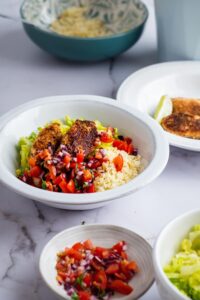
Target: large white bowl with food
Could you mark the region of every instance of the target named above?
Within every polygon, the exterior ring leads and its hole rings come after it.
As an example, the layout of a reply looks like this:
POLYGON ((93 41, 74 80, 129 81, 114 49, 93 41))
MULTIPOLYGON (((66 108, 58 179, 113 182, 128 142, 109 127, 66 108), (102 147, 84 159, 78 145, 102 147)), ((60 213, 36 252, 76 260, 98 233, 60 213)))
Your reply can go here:
POLYGON ((191 211, 180 216, 170 222, 162 231, 158 237, 155 245, 153 251, 153 261, 157 286, 161 297, 164 300, 186 300, 191 299, 179 291, 170 281, 167 277, 163 269, 171 260, 174 255, 176 254, 179 249, 181 241, 186 238, 192 227, 197 224, 200 224, 200 210, 194 210, 196 211, 191 211))
MULTIPOLYGON (((123 82, 118 91, 117 95, 117 99, 120 103, 128 105, 135 109, 137 109, 153 117, 157 106, 162 95, 168 95, 171 97, 195 98, 200 99, 200 62, 188 61, 180 62, 173 62, 161 63, 146 67, 132 74, 123 82)), ((200 151, 200 140, 191 139, 172 134, 168 132, 165 132, 170 144, 170 145, 189 150, 200 151)))
POLYGON ((169 148, 167 140, 162 131, 159 125, 154 122, 150 117, 142 113, 124 105, 119 104, 108 98, 88 95, 73 95, 69 96, 56 96, 38 99, 22 105, 9 112, 0 119, 0 137, 1 141, 0 148, 0 181, 9 188, 26 197, 42 202, 51 206, 68 209, 90 209, 102 206, 116 199, 134 192, 145 186, 159 176, 167 164, 169 153, 169 148), (16 146, 20 137, 28 135, 40 126, 44 126, 48 122, 57 119, 63 118, 66 114, 74 118, 83 118, 91 120, 99 120, 104 124, 119 128, 119 132, 132 138, 143 160, 144 170, 136 177, 125 184, 110 190, 95 193, 85 194, 72 194, 53 192, 36 188, 25 183, 17 178, 15 172, 18 162, 17 157, 16 146))
POLYGON ((58 299, 70 299, 62 285, 59 285, 56 279, 56 270, 57 254, 62 251, 67 247, 70 247, 76 243, 91 240, 94 246, 109 248, 121 241, 125 241, 127 245, 128 260, 133 260, 138 264, 139 272, 129 281, 129 285, 133 287, 133 291, 128 295, 124 295, 117 293, 109 299, 121 300, 119 299, 127 300, 138 299, 150 288, 154 281, 154 276, 152 260, 152 248, 142 237, 132 231, 122 227, 111 225, 101 225, 83 225, 67 229, 61 232, 51 239, 44 248, 41 254, 39 265, 41 276, 47 285, 58 297, 58 299))

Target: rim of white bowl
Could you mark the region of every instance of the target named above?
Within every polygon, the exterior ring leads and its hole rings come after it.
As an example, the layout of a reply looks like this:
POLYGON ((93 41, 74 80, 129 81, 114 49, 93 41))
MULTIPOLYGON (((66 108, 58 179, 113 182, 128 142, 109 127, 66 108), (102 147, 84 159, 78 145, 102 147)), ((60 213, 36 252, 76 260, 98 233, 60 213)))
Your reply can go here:
MULTIPOLYGON (((44 281, 51 290, 55 293, 60 296, 64 299, 70 299, 66 293, 66 297, 63 297, 56 288, 52 287, 46 279, 45 274, 44 276, 45 272, 43 265, 43 263, 44 257, 47 251, 50 244, 55 240, 60 239, 58 238, 64 234, 64 233, 72 231, 83 227, 88 229, 96 227, 104 227, 112 229, 117 229, 129 235, 133 235, 138 237, 149 249, 151 251, 153 250, 151 245, 150 245, 146 239, 137 233, 131 230, 121 226, 109 224, 87 224, 85 225, 80 225, 71 227, 63 230, 57 234, 47 242, 47 243, 42 250, 39 260, 39 270, 42 277, 44 281)), ((151 287, 155 280, 153 275, 151 281, 147 287, 137 298, 137 299, 144 295, 151 287)), ((130 295, 126 296, 120 297, 124 300, 130 300, 130 295)))
POLYGON ((36 99, 22 105, 10 111, 0 118, 0 134, 6 124, 16 116, 27 110, 43 104, 61 101, 85 101, 103 103, 110 106, 113 106, 132 115, 150 128, 155 144, 155 153, 152 160, 145 170, 131 181, 119 187, 114 188, 114 189, 102 192, 82 194, 66 194, 55 192, 51 192, 33 187, 21 181, 7 169, 4 164, 1 165, 0 176, 0 182, 7 186, 19 194, 29 198, 41 201, 41 200, 48 204, 49 202, 54 203, 70 205, 78 205, 82 204, 87 205, 103 202, 107 202, 128 195, 152 182, 164 169, 168 161, 169 155, 169 144, 163 131, 157 123, 153 121, 151 117, 120 103, 114 102, 114 99, 100 96, 90 95, 59 95, 57 96, 53 96, 36 99))
MULTIPOLYGON (((116 99, 120 102, 131 106, 131 104, 126 101, 124 97, 124 93, 132 82, 134 79, 134 84, 142 89, 143 82, 148 82, 149 78, 158 78, 166 75, 170 75, 170 72, 173 67, 176 67, 175 75, 179 72, 185 72, 186 68, 190 72, 200 74, 200 62, 196 61, 174 61, 172 62, 163 62, 154 64, 143 68, 133 73, 126 78, 122 83, 119 88, 117 92, 116 99)), ((197 140, 187 138, 176 135, 170 133, 165 131, 167 137, 171 146, 173 146, 192 151, 200 152, 200 142, 197 140)), ((139 102, 137 98, 134 101, 134 108, 139 110, 139 102)))
POLYGON ((191 215, 198 214, 200 214, 200 209, 192 209, 194 210, 190 210, 190 211, 180 215, 174 219, 173 219, 168 223, 163 228, 159 234, 154 245, 152 254, 153 262, 155 273, 157 273, 159 278, 163 281, 165 285, 169 287, 174 293, 177 297, 178 296, 180 299, 185 300, 191 299, 190 298, 182 294, 170 281, 165 274, 158 258, 159 256, 159 248, 161 240, 167 231, 173 227, 175 225, 181 220, 191 215))

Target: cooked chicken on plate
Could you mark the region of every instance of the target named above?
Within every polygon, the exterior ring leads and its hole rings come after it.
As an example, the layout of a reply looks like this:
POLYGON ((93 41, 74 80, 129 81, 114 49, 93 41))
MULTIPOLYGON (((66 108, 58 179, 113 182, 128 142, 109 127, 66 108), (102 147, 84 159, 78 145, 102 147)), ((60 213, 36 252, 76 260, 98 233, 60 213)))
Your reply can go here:
POLYGON ((194 115, 199 115, 200 117, 200 100, 196 99, 184 98, 174 98, 172 99, 173 107, 173 113, 188 113, 194 115))
POLYGON ((200 116, 187 113, 172 113, 172 114, 162 119, 161 126, 162 124, 163 129, 171 133, 189 138, 198 139, 200 139, 200 116))

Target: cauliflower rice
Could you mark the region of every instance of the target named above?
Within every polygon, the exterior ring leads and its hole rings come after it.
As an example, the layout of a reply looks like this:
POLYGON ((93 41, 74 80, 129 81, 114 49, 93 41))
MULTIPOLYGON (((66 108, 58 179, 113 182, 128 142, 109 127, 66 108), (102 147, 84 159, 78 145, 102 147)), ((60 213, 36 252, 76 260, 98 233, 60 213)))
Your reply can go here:
POLYGON ((141 171, 142 169, 141 158, 140 154, 136 156, 130 155, 126 152, 122 150, 118 150, 117 148, 111 147, 113 148, 105 149, 106 153, 106 155, 109 159, 109 161, 104 163, 103 164, 98 170, 100 174, 95 180, 94 183, 96 191, 101 192, 112 189, 116 187, 124 184, 128 182, 132 179, 136 177, 141 171), (119 154, 123 155, 122 156, 124 161, 122 171, 118 172, 115 167, 113 161, 113 159, 119 154))
POLYGON ((86 16, 89 9, 88 7, 71 7, 67 9, 51 24, 51 28, 53 31, 66 36, 72 36, 85 38, 94 37, 106 36, 107 35, 112 34, 112 32, 106 28, 105 24, 99 19, 97 17, 93 18, 87 18, 86 16))

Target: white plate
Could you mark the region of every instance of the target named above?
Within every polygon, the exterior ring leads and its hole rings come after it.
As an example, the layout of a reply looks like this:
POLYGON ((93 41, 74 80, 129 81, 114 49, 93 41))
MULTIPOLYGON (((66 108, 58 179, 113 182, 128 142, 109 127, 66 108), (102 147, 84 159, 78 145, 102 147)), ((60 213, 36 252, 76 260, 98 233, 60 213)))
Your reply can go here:
POLYGON ((69 95, 67 96, 55 96, 38 99, 22 105, 8 113, 0 119, 0 181, 10 188, 28 198, 34 199, 48 205, 65 209, 84 210, 91 209, 102 206, 116 199, 137 191, 155 179, 164 169, 168 160, 169 152, 169 146, 166 138, 159 126, 147 116, 130 108, 120 104, 108 98, 90 95, 69 95), (33 187, 19 180, 14 173, 17 166, 17 157, 16 146, 20 137, 28 135, 39 127, 54 119, 63 118, 66 114, 74 118, 78 118, 83 117, 90 120, 99 120, 105 124, 117 127, 121 133, 132 138, 141 155, 144 159, 146 163, 145 169, 135 178, 126 184, 108 191, 86 194, 67 194, 55 192, 51 192, 33 187))
MULTIPOLYGON (((159 101, 161 96, 166 94, 170 96, 191 97, 200 98, 200 62, 188 61, 183 62, 174 62, 157 64, 144 68, 128 77, 122 84, 119 89, 117 95, 117 100, 152 116, 159 101)), ((200 151, 200 140, 195 140, 174 135, 166 132, 170 145, 189 150, 200 151)))
POLYGON ((139 267, 140 271, 129 283, 134 287, 134 291, 128 296, 117 294, 110 299, 119 300, 135 300, 142 296, 151 286, 154 280, 154 276, 152 258, 152 251, 151 247, 142 237, 131 231, 121 227, 110 225, 83 225, 72 228, 63 231, 50 240, 43 250, 40 259, 40 272, 44 280, 51 290, 52 289, 59 298, 60 299, 69 299, 63 287, 58 284, 56 280, 56 272, 55 268, 56 260, 56 254, 67 247, 71 246, 75 243, 84 241, 88 239, 91 239, 95 246, 107 247, 111 247, 118 242, 122 240, 127 241, 127 252, 130 260, 135 260, 139 267))

